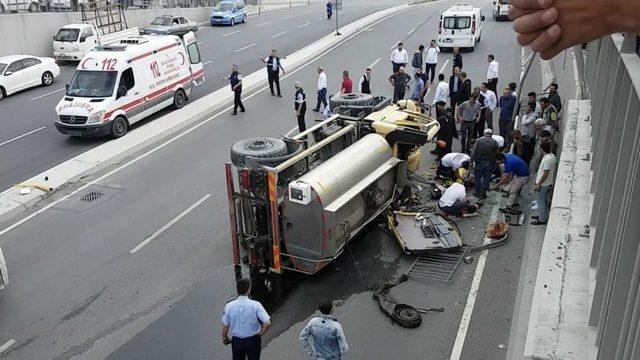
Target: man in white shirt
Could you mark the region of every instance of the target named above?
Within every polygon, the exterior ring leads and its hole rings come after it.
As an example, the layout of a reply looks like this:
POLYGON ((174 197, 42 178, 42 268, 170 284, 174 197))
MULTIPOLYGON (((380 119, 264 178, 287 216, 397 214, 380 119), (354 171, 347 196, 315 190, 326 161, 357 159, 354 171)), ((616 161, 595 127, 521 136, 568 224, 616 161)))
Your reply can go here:
POLYGON ((455 182, 464 183, 464 179, 466 178, 471 162, 471 157, 464 153, 448 153, 441 158, 440 165, 436 170, 436 175, 455 182))
POLYGON ((493 133, 492 138, 498 145, 498 151, 502 151, 505 145, 505 138, 499 135, 494 134, 493 133))
POLYGON ((487 83, 482 83, 480 87, 480 93, 484 98, 484 104, 482 110, 480 121, 484 121, 484 128, 488 128, 493 129, 493 112, 497 105, 497 98, 495 92, 489 89, 487 83))
POLYGON ((494 55, 490 54, 488 57, 489 66, 487 72, 487 80, 488 88, 492 90, 495 94, 497 88, 499 73, 499 63, 495 59, 494 55))
POLYGON ((408 52, 403 48, 403 43, 399 42, 396 47, 391 54, 390 59, 393 69, 393 74, 397 73, 400 67, 406 67, 409 60, 408 52))
MULTIPOLYGON (((446 103, 449 98, 449 85, 446 81, 445 83, 445 78, 444 74, 439 74, 438 78, 439 82, 437 86, 433 102, 433 106, 434 105, 438 102, 444 102, 446 103)), ((441 114, 437 112, 436 116, 438 120, 442 114, 441 114)))
POLYGON ((440 51, 439 47, 436 44, 436 40, 431 40, 429 47, 425 50, 426 56, 426 66, 425 73, 430 76, 430 84, 432 84, 434 80, 435 76, 436 69, 438 61, 438 55, 440 51))
POLYGON ((372 71, 370 67, 365 70, 365 74, 361 76, 359 81, 358 84, 358 91, 361 93, 371 94, 371 73, 372 71))
POLYGON ((530 224, 535 225, 542 225, 547 223, 548 219, 548 210, 547 197, 553 186, 556 168, 556 157, 551 151, 551 142, 547 141, 539 145, 544 155, 541 161, 536 175, 536 179, 534 187, 534 191, 537 193, 538 215, 531 217, 535 220, 530 224))
POLYGON ((326 99, 327 91, 327 77, 322 67, 318 67, 317 72, 318 70, 318 78, 317 89, 318 87, 317 96, 317 104, 313 111, 318 113, 320 110, 320 106, 322 103, 325 109, 327 106, 327 97, 326 99))
POLYGON ((444 192, 438 202, 438 206, 440 210, 449 215, 458 216, 464 216, 465 214, 477 212, 481 204, 474 204, 469 201, 466 196, 466 189, 461 183, 454 182, 444 192))

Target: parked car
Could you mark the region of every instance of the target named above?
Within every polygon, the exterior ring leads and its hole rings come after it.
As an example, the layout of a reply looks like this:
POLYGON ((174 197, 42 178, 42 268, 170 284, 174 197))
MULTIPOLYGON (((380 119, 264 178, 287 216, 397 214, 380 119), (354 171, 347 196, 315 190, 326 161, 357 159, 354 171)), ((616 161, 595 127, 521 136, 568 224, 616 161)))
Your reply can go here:
POLYGON ((32 56, 27 55, 0 56, 0 99, 19 91, 32 87, 41 85, 48 86, 52 84, 54 80, 60 73, 60 69, 53 58, 32 56))
POLYGON ((213 9, 210 18, 211 25, 228 25, 233 26, 239 22, 245 23, 247 19, 247 15, 244 1, 234 0, 226 0, 217 4, 213 9))
POLYGON ((140 33, 149 35, 153 34, 184 35, 190 31, 195 32, 198 30, 198 24, 194 21, 189 21, 185 18, 180 16, 163 15, 155 18, 152 22, 150 26, 147 26, 141 29, 140 33))

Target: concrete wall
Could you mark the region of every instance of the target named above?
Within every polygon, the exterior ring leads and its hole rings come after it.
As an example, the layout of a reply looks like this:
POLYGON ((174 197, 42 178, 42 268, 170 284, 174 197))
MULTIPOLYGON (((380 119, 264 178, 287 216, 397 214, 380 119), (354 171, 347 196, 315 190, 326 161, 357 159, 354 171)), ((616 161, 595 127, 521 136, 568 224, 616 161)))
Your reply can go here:
MULTIPOLYGON (((62 26, 81 20, 80 12, 68 12, 66 13, 51 13, 13 14, 0 16, 0 56, 23 53, 40 56, 52 56, 52 38, 62 26)), ((184 16, 191 20, 201 22, 207 20, 212 8, 174 8, 172 9, 128 10, 125 14, 129 27, 148 25, 154 17, 165 14, 180 15, 184 16)))

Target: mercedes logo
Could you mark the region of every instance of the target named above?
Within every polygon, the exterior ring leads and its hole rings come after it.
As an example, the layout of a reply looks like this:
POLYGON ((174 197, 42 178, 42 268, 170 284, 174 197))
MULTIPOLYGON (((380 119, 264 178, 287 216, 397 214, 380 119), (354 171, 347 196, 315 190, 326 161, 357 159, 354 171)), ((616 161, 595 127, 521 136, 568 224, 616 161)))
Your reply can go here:
POLYGON ((70 123, 75 123, 75 117, 73 116, 71 116, 69 120, 70 123))

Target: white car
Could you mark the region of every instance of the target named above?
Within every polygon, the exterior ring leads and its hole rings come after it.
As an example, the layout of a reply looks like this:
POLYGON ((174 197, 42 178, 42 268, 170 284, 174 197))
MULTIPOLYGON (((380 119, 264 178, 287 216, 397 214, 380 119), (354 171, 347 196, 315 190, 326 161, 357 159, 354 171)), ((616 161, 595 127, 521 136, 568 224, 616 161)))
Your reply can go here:
POLYGON ((60 73, 60 69, 53 58, 24 55, 0 56, 0 100, 9 95, 28 88, 41 85, 48 86, 52 84, 54 80, 60 73))

